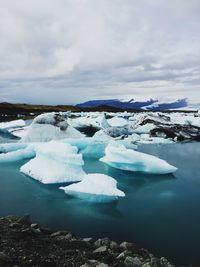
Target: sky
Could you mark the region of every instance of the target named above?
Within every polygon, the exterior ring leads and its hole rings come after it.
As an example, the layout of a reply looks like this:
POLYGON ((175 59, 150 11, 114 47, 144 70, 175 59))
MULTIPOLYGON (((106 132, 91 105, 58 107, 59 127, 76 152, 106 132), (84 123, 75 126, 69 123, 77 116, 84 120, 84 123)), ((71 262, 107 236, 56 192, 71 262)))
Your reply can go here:
POLYGON ((74 104, 93 99, 107 99, 111 98, 126 99, 133 98, 137 100, 153 98, 164 100, 183 98, 187 97, 190 103, 200 103, 200 0, 27 0, 0 0, 0 102, 8 102, 46 104, 74 104))

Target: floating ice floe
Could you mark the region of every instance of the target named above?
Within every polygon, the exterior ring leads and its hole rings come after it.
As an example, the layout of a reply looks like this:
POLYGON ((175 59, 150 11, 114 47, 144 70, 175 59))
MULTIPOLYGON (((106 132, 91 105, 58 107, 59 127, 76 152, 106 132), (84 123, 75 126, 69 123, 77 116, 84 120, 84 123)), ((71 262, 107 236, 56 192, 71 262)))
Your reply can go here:
POLYGON ((127 127, 128 125, 128 121, 126 119, 115 116, 115 117, 112 118, 107 120, 108 124, 112 127, 127 127))
POLYGON ((84 114, 82 114, 82 116, 75 118, 69 120, 70 125, 71 125, 75 128, 80 129, 78 128, 91 127, 91 126, 100 129, 102 128, 102 123, 105 117, 104 118, 104 114, 89 114, 84 116, 84 114))
POLYGON ((78 183, 74 184, 65 187, 61 187, 59 188, 64 190, 66 194, 91 201, 98 202, 106 202, 115 200, 119 197, 123 197, 125 196, 124 192, 118 189, 116 180, 111 177, 107 175, 96 173, 94 174, 89 174, 85 175, 82 181, 78 183))
POLYGON ((84 163, 82 159, 82 155, 77 153, 77 148, 72 146, 68 144, 60 143, 53 141, 47 143, 39 144, 35 146, 36 157, 31 160, 21 167, 20 171, 27 175, 45 184, 60 183, 73 182, 77 181, 81 181, 85 173, 82 168, 84 163))
POLYGON ((8 122, 1 122, 0 124, 0 128, 1 132, 3 130, 7 130, 11 128, 24 127, 25 125, 25 121, 21 119, 20 120, 16 120, 8 122))
POLYGON ((8 130, 8 132, 15 136, 20 138, 24 137, 28 130, 28 127, 22 127, 20 128, 12 128, 8 130))
POLYGON ((0 156, 0 163, 10 162, 14 162, 19 161, 24 159, 28 159, 34 157, 35 155, 35 151, 33 147, 31 146, 27 146, 27 147, 20 149, 12 151, 5 153, 1 153, 0 156))
POLYGON ((172 139, 159 137, 152 137, 148 134, 140 134, 132 133, 134 134, 130 135, 126 138, 124 140, 131 143, 140 144, 170 144, 175 142, 172 139))
POLYGON ((153 129, 157 127, 155 125, 151 123, 147 123, 147 124, 136 127, 138 128, 133 129, 134 134, 135 133, 142 134, 148 133, 153 129))
POLYGON ((67 143, 78 148, 78 152, 82 154, 84 157, 95 158, 99 158, 103 156, 105 152, 105 149, 108 143, 108 141, 97 140, 96 138, 90 137, 84 137, 84 138, 77 139, 79 138, 69 138, 59 141, 62 142, 67 143))
POLYGON ((29 127, 27 132, 25 134, 20 141, 23 142, 47 142, 53 140, 58 140, 71 137, 76 138, 80 138, 84 136, 83 134, 82 134, 77 130, 68 124, 66 114, 56 113, 48 113, 46 114, 42 114, 38 116, 34 119, 32 123, 29 127))
POLYGON ((124 145, 118 144, 115 143, 117 142, 112 142, 106 147, 105 152, 105 156, 99 160, 115 168, 123 170, 132 171, 139 171, 148 173, 159 174, 164 174, 176 172, 177 168, 169 164, 165 161, 157 157, 147 154, 129 149, 127 149, 124 145))
POLYGON ((93 138, 94 139, 102 141, 111 141, 113 138, 107 134, 106 134, 104 130, 100 129, 102 130, 97 131, 94 135, 93 138))
POLYGON ((25 143, 21 143, 17 142, 18 143, 8 143, 0 144, 0 153, 6 153, 22 149, 26 148, 29 145, 25 143))

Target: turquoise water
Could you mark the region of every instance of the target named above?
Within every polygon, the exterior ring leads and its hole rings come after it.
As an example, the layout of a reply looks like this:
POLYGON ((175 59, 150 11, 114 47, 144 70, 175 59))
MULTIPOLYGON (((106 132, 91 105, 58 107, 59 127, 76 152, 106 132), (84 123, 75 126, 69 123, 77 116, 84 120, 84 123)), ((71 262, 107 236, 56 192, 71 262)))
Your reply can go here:
POLYGON ((200 239, 200 176, 199 172, 200 154, 200 143, 186 143, 184 144, 154 145, 145 145, 139 146, 139 151, 146 152, 160 157, 166 160, 171 164, 178 167, 178 171, 172 175, 150 175, 138 173, 120 171, 107 166, 103 163, 97 160, 86 159, 84 168, 88 172, 99 172, 107 174, 117 179, 118 183, 118 187, 126 193, 126 197, 118 200, 117 202, 104 204, 98 203, 88 203, 65 195, 63 191, 57 189, 56 185, 50 186, 41 184, 38 182, 19 173, 19 168, 24 162, 0 164, 0 215, 17 214, 21 215, 27 213, 32 215, 33 220, 53 229, 68 229, 76 234, 83 236, 103 237, 106 236, 118 241, 128 240, 136 243, 140 246, 145 247, 158 256, 165 256, 177 264, 186 264, 190 263, 200 265, 200 255, 199 251, 200 239))

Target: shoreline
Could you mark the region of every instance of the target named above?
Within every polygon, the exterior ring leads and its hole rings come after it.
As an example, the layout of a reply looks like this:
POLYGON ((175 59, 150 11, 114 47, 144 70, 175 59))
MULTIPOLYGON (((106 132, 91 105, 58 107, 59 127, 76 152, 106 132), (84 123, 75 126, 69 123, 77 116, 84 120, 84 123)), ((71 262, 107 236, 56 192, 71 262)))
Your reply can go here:
POLYGON ((71 267, 69 266, 78 267, 115 267, 173 267, 174 265, 170 263, 165 257, 157 258, 146 249, 137 247, 137 245, 125 241, 120 244, 107 238, 95 239, 89 237, 85 238, 80 238, 75 236, 70 232, 65 230, 59 231, 55 231, 45 228, 34 222, 32 222, 29 214, 22 217, 16 216, 8 216, 0 218, 0 266, 7 267, 17 266, 36 267, 71 267))

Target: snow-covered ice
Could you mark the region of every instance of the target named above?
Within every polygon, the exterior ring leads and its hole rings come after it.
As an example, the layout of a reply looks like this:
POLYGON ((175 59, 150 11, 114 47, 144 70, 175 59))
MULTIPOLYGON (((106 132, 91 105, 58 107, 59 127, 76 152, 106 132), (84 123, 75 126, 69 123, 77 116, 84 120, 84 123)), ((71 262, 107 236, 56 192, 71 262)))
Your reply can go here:
POLYGON ((11 128, 24 127, 25 125, 25 121, 21 119, 20 120, 16 120, 7 122, 1 122, 0 125, 0 130, 7 130, 11 128))
POLYGON ((77 148, 70 145, 66 143, 60 143, 54 141, 46 143, 40 144, 35 146, 36 157, 32 159, 24 165, 19 169, 24 173, 41 182, 45 184, 58 183, 65 183, 70 182, 81 181, 85 173, 82 168, 84 163, 81 154, 77 154, 77 148))
POLYGON ((28 159, 34 157, 35 155, 35 151, 33 147, 32 146, 28 146, 28 147, 21 149, 13 151, 12 151, 5 153, 1 153, 0 156, 0 163, 10 162, 14 162, 19 161, 24 159, 28 159))
POLYGON ((65 114, 55 113, 48 113, 46 114, 42 114, 35 118, 32 123, 23 137, 22 136, 21 142, 47 142, 53 140, 58 140, 72 137, 75 138, 80 138, 84 136, 83 134, 82 134, 77 130, 68 124, 67 119, 65 114))
POLYGON ((127 127, 128 125, 128 121, 126 119, 115 116, 115 117, 112 118, 107 120, 108 124, 112 127, 127 127))
POLYGON ((124 192, 118 189, 116 180, 109 176, 104 174, 96 173, 92 173, 94 174, 89 174, 85 175, 82 181, 78 183, 74 184, 64 187, 60 187, 60 189, 64 189, 65 193, 82 199, 86 199, 90 201, 104 202, 116 200, 119 197, 123 197, 125 196, 124 192))
POLYGON ((139 134, 148 133, 153 129, 157 127, 155 125, 151 123, 147 123, 147 124, 136 127, 138 128, 133 129, 133 132, 139 134))
POLYGON ((176 172, 177 168, 169 164, 165 161, 157 157, 147 154, 129 149, 127 149, 124 145, 118 144, 115 143, 117 142, 112 142, 106 147, 105 152, 105 156, 99 160, 115 168, 122 169, 120 170, 135 171, 139 171, 148 173, 159 174, 164 174, 176 172))
POLYGON ((15 136, 20 138, 24 137, 28 130, 28 126, 26 127, 12 128, 9 129, 8 132, 15 136))

